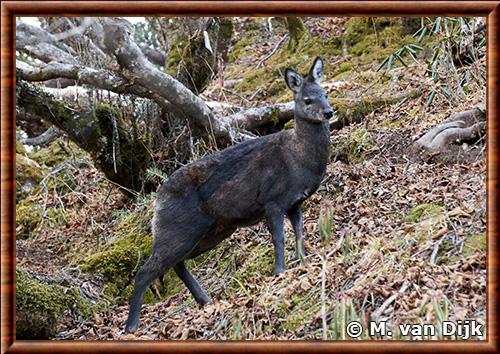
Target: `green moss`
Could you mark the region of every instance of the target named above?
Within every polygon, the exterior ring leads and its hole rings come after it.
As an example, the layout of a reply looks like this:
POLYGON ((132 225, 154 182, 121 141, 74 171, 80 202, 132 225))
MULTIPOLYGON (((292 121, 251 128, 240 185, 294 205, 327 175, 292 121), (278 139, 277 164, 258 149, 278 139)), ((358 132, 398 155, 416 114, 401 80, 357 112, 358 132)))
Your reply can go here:
POLYGON ((16 271, 16 330, 17 338, 47 338, 55 335, 57 330, 57 326, 62 316, 65 311, 70 311, 87 319, 92 312, 92 307, 88 300, 84 298, 79 289, 75 288, 66 288, 56 284, 49 284, 41 281, 35 278, 23 270, 18 268, 16 271))
POLYGON ((96 125, 95 133, 93 138, 89 140, 88 145, 85 149, 90 152, 94 159, 96 166, 112 181, 128 188, 139 190, 144 187, 144 172, 150 165, 152 157, 149 150, 148 151, 150 142, 146 136, 136 135, 137 131, 133 128, 131 133, 123 119, 121 112, 117 109, 106 104, 98 104, 94 107, 92 119, 96 125), (92 140, 97 138, 96 142, 92 143, 92 140), (115 154, 109 153, 113 151, 117 152, 115 154))
POLYGON ((487 252, 487 241, 486 232, 481 233, 473 235, 465 238, 463 243, 462 256, 467 257, 474 254, 478 252, 485 253, 487 252))
POLYGON ((335 109, 338 120, 338 127, 343 126, 362 121, 370 113, 380 108, 398 103, 404 99, 413 98, 417 97, 421 94, 421 90, 414 90, 407 93, 390 97, 363 97, 354 101, 350 99, 340 98, 330 98, 331 105, 335 109))
POLYGON ((371 19, 367 17, 351 17, 344 25, 345 30, 343 35, 343 39, 348 46, 351 46, 361 41, 370 31, 370 24, 371 19))
POLYGON ((458 248, 456 243, 450 240, 446 240, 440 244, 439 250, 439 254, 436 263, 439 264, 453 264, 475 254, 486 254, 487 250, 487 241, 486 234, 484 231, 483 233, 466 236, 463 241, 461 248, 462 249, 458 248))
POLYGON ((64 139, 58 139, 47 147, 39 150, 31 154, 30 153, 30 157, 41 165, 44 165, 50 167, 55 167, 57 166, 69 158, 73 156, 73 152, 78 152, 81 157, 83 154, 79 148, 73 143, 64 139))
MULTIPOLYGON (((80 267, 83 271, 95 273, 101 275, 105 282, 102 295, 112 303, 119 303, 128 300, 134 288, 134 280, 135 274, 150 255, 152 248, 152 239, 150 229, 150 224, 152 216, 152 207, 144 211, 131 213, 123 219, 115 229, 115 237, 99 252, 85 259, 80 267)), ((157 292, 150 289, 146 292, 144 302, 151 304, 177 294, 181 291, 187 291, 185 286, 177 276, 173 269, 168 269, 163 276, 163 283, 157 281, 151 285, 156 288, 157 292)), ((220 249, 214 249, 186 262, 186 266, 196 274, 196 268, 201 266, 205 268, 205 260, 210 259, 217 259, 217 269, 223 272, 230 266, 234 252, 222 259, 220 249)))
POLYGON ((27 153, 25 148, 23 144, 19 141, 16 140, 16 154, 26 155, 25 154, 27 153))
MULTIPOLYGON (((327 60, 341 53, 341 50, 336 40, 332 38, 324 38, 317 36, 305 36, 298 44, 294 55, 290 55, 287 47, 283 46, 270 58, 263 67, 257 69, 253 66, 248 68, 242 75, 242 81, 233 89, 237 92, 248 95, 254 95, 256 91, 260 91, 267 98, 276 100, 282 102, 290 99, 291 97, 284 81, 283 76, 284 72, 287 67, 292 67, 302 74, 306 74, 310 67, 312 60, 317 56, 321 56, 327 60)), ((332 73, 328 70, 325 74, 327 80, 332 73)))
POLYGON ((343 34, 343 41, 348 46, 350 54, 358 55, 373 52, 375 46, 381 49, 392 47, 396 45, 401 45, 403 39, 412 41, 411 36, 406 37, 406 32, 398 19, 387 17, 353 17, 344 24, 345 30, 343 34))
POLYGON ((188 44, 188 38, 185 34, 184 36, 175 36, 172 42, 172 48, 168 60, 167 65, 165 68, 165 72, 170 75, 177 76, 178 66, 182 59, 182 53, 184 52, 185 48, 188 44))
POLYGON ((29 199, 24 199, 17 203, 16 208, 16 237, 23 239, 29 237, 38 226, 42 219, 43 211, 42 206, 35 202, 29 199))
POLYGON ((230 285, 230 288, 238 290, 251 278, 254 277, 268 276, 273 273, 274 265, 274 251, 272 245, 268 244, 264 245, 259 244, 252 248, 249 254, 245 256, 243 263, 239 265, 233 276, 233 280, 230 285))
POLYGON ((291 303, 286 306, 282 305, 282 316, 285 320, 282 324, 283 329, 290 331, 294 331, 302 327, 307 323, 310 322, 321 308, 321 304, 319 296, 319 292, 310 292, 297 288, 295 293, 290 296, 291 303))
MULTIPOLYGON (((296 46, 294 54, 290 54, 289 48, 283 45, 267 60, 263 66, 257 69, 253 66, 249 66, 241 74, 241 66, 231 71, 233 73, 227 77, 242 78, 241 82, 233 90, 241 94, 283 102, 292 99, 283 80, 284 69, 291 66, 301 73, 306 74, 314 57, 322 56, 327 64, 324 81, 351 79, 353 72, 360 76, 365 72, 369 72, 388 56, 405 44, 412 43, 415 39, 405 34, 400 22, 396 19, 388 18, 351 18, 345 24, 346 28, 342 36, 325 37, 310 35, 304 35, 292 45, 296 46), (345 61, 337 65, 327 66, 331 62, 336 62, 343 51, 344 43, 352 56, 347 56, 345 61)), ((257 30, 255 33, 245 33, 243 38, 232 49, 231 59, 236 60, 253 50, 253 43, 260 34, 257 30)), ((373 74, 365 80, 373 83, 373 74)))
MULTIPOLYGON (((23 239, 29 238, 34 235, 42 221, 44 212, 42 205, 27 197, 16 204, 16 237, 23 239)), ((44 227, 56 227, 65 222, 65 212, 62 208, 52 207, 47 207, 45 214, 44 227)))
POLYGON ((361 128, 349 135, 341 137, 338 143, 332 146, 330 153, 331 156, 337 156, 338 159, 351 164, 361 163, 365 159, 370 151, 373 147, 374 143, 370 132, 363 128, 361 128))
POLYGON ((84 271, 90 271, 101 275, 107 283, 104 291, 105 295, 118 301, 126 299, 131 291, 129 288, 125 294, 125 289, 132 283, 136 272, 144 263, 151 253, 152 247, 152 238, 150 228, 150 224, 152 217, 152 206, 146 210, 133 212, 122 220, 116 228, 114 237, 108 244, 103 247, 103 250, 87 258, 79 267, 84 271))
POLYGON ((435 203, 431 204, 421 204, 413 208, 404 219, 408 222, 418 222, 428 218, 436 216, 441 214, 445 211, 442 205, 435 203))
MULTIPOLYGON (((254 45, 255 41, 255 33, 246 33, 243 37, 231 47, 228 56, 229 62, 237 62, 239 59, 247 57, 252 50, 252 46, 254 45)), ((229 74, 228 72, 228 77, 230 77, 229 74)))
POLYGON ((288 50, 292 53, 297 49, 297 47, 306 34, 306 29, 301 19, 297 17, 285 17, 285 24, 286 24, 289 36, 288 50))
POLYGON ((353 68, 353 66, 351 62, 343 62, 334 69, 336 70, 335 73, 336 75, 347 72, 351 72, 353 68))
POLYGON ((151 252, 152 242, 152 238, 149 225, 152 217, 152 210, 151 208, 144 212, 133 212, 122 221, 117 227, 115 231, 115 236, 110 243, 104 246, 104 250, 88 258, 85 263, 81 266, 81 270, 95 270, 109 280, 117 280, 128 281, 134 268, 139 268, 149 256, 151 252))
POLYGON ((402 36, 402 27, 398 26, 393 26, 384 29, 382 32, 375 34, 376 33, 366 35, 358 42, 353 45, 349 49, 349 53, 358 56, 369 54, 370 58, 379 60, 387 56, 405 44, 412 43, 415 41, 411 36, 402 36))
MULTIPOLYGON (((150 289, 152 288, 148 288, 145 293, 144 295, 143 304, 152 304, 157 303, 159 299, 154 295, 152 290, 150 289)), ((130 284, 124 289, 123 290, 119 298, 124 300, 130 298, 134 289, 134 285, 130 284)), ((108 294, 111 296, 116 296, 116 292, 115 294, 108 294)))
POLYGON ((295 120, 293 119, 289 120, 286 124, 285 122, 284 129, 293 129, 294 127, 295 120))

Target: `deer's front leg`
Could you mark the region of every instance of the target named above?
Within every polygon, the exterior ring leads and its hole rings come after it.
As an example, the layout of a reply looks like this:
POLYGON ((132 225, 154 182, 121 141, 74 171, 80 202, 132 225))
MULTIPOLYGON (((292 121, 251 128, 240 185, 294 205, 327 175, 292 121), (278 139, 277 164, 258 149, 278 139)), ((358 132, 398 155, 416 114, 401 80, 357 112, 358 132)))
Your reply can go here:
POLYGON ((274 275, 279 275, 285 271, 285 257, 284 250, 285 246, 284 227, 284 211, 278 208, 275 204, 266 206, 266 215, 269 229, 271 233, 274 246, 275 252, 274 275))
POLYGON ((305 247, 303 235, 303 217, 301 203, 298 203, 291 208, 287 211, 287 215, 293 227, 296 238, 295 253, 295 258, 298 259, 301 252, 304 257, 306 253, 305 251, 305 247))

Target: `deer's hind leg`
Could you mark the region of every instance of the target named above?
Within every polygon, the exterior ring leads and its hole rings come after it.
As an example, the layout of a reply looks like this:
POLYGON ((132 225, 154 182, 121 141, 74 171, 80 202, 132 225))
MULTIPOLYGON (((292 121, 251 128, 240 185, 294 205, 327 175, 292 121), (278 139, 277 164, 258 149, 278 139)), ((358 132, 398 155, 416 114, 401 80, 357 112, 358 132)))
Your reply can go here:
MULTIPOLYGON (((222 241, 228 237, 234 232, 236 228, 219 225, 214 225, 203 237, 190 254, 188 258, 192 259, 214 248, 222 241)), ((206 293, 203 288, 196 280, 191 273, 186 267, 183 261, 175 265, 174 270, 189 290, 197 302, 202 306, 212 301, 206 293)))
POLYGON ((130 306, 129 313, 125 330, 128 333, 132 333, 136 331, 138 327, 141 308, 143 301, 144 295, 147 289, 152 282, 161 275, 162 275, 168 266, 164 265, 161 258, 157 253, 153 253, 136 274, 134 290, 129 302, 130 306))
POLYGON ((141 307, 144 295, 151 282, 163 274, 169 268, 175 267, 177 264, 187 258, 204 234, 210 229, 211 219, 201 214, 194 215, 188 211, 177 208, 177 214, 160 216, 155 215, 155 219, 153 223, 153 232, 154 236, 153 251, 150 257, 137 273, 135 280, 135 285, 133 293, 130 299, 130 308, 127 323, 125 330, 128 332, 135 332, 138 327, 141 307))
POLYGON ((181 261, 174 266, 174 270, 177 275, 187 287, 195 299, 198 304, 202 306, 211 302, 209 297, 203 288, 197 281, 185 266, 184 261, 181 261))

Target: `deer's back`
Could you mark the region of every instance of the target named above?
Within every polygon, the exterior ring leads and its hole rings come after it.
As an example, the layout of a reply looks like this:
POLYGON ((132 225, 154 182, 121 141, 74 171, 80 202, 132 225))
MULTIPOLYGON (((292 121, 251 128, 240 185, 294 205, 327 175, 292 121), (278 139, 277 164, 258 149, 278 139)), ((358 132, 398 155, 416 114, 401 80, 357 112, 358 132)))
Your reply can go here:
POLYGON ((156 204, 156 210, 169 210, 181 208, 184 204, 192 211, 198 210, 212 217, 215 223, 240 226, 254 224, 264 216, 264 207, 268 202, 273 202, 286 209, 314 192, 319 184, 322 176, 301 167, 301 161, 297 161, 293 150, 292 131, 284 131, 241 143, 194 162, 177 170, 164 184, 159 192, 156 204))

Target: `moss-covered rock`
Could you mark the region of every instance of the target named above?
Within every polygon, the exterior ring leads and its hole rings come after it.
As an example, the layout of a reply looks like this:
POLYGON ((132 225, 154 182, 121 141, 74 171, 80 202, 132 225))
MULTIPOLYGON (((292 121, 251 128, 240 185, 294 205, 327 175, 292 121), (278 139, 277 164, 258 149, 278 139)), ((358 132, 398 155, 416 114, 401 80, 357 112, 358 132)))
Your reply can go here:
POLYGON ((417 40, 407 33, 404 27, 398 19, 386 17, 353 17, 346 22, 344 34, 342 39, 348 50, 349 54, 356 56, 366 55, 373 60, 378 60, 400 48, 404 44, 412 43, 417 40))
POLYGON ((343 98, 333 98, 329 99, 332 106, 336 111, 337 121, 334 125, 334 128, 339 128, 354 123, 363 121, 368 114, 380 108, 398 103, 405 99, 413 98, 417 97, 421 94, 421 90, 413 90, 402 95, 386 96, 382 97, 378 96, 366 97, 362 97, 355 100, 343 98))
POLYGON ((330 152, 330 156, 347 163, 354 164, 359 163, 365 160, 374 145, 373 139, 371 133, 365 129, 362 128, 349 135, 340 137, 337 143, 332 144, 330 152))
POLYGON ((21 154, 16 153, 16 195, 17 201, 25 197, 37 187, 39 183, 47 172, 47 169, 41 166, 35 161, 21 154))
POLYGON ((42 219, 43 214, 43 210, 42 206, 32 200, 28 198, 29 199, 24 199, 17 203, 16 208, 16 237, 21 239, 28 238, 36 229, 40 223, 42 219))
POLYGON ((80 267, 83 271, 91 271, 100 274, 107 283, 106 288, 105 295, 114 298, 124 299, 124 289, 131 283, 136 272, 140 268, 151 253, 152 247, 152 238, 150 226, 152 215, 152 206, 145 210, 133 212, 123 219, 115 229, 115 237, 99 252, 89 257, 80 267))
MULTIPOLYGON (((306 74, 310 67, 312 60, 317 56, 321 56, 324 58, 330 58, 341 53, 341 49, 338 40, 334 38, 324 38, 317 36, 303 36, 301 40, 296 44, 295 54, 291 55, 286 46, 281 47, 266 63, 266 65, 258 69, 253 66, 248 68, 243 75, 239 74, 243 80, 234 87, 234 91, 244 94, 253 95, 260 90, 265 97, 271 99, 275 99, 280 102, 288 101, 292 98, 291 94, 287 88, 283 78, 284 71, 288 67, 292 67, 302 74, 306 74)), ((326 76, 325 81, 331 76, 332 71, 325 71, 326 76)))
POLYGON ((88 317, 92 311, 92 306, 89 302, 81 293, 80 289, 76 288, 68 288, 55 284, 51 284, 38 279, 18 267, 16 271, 16 334, 18 339, 38 339, 49 338, 53 336, 57 333, 57 327, 61 320, 64 312, 68 311, 77 316, 88 317))

